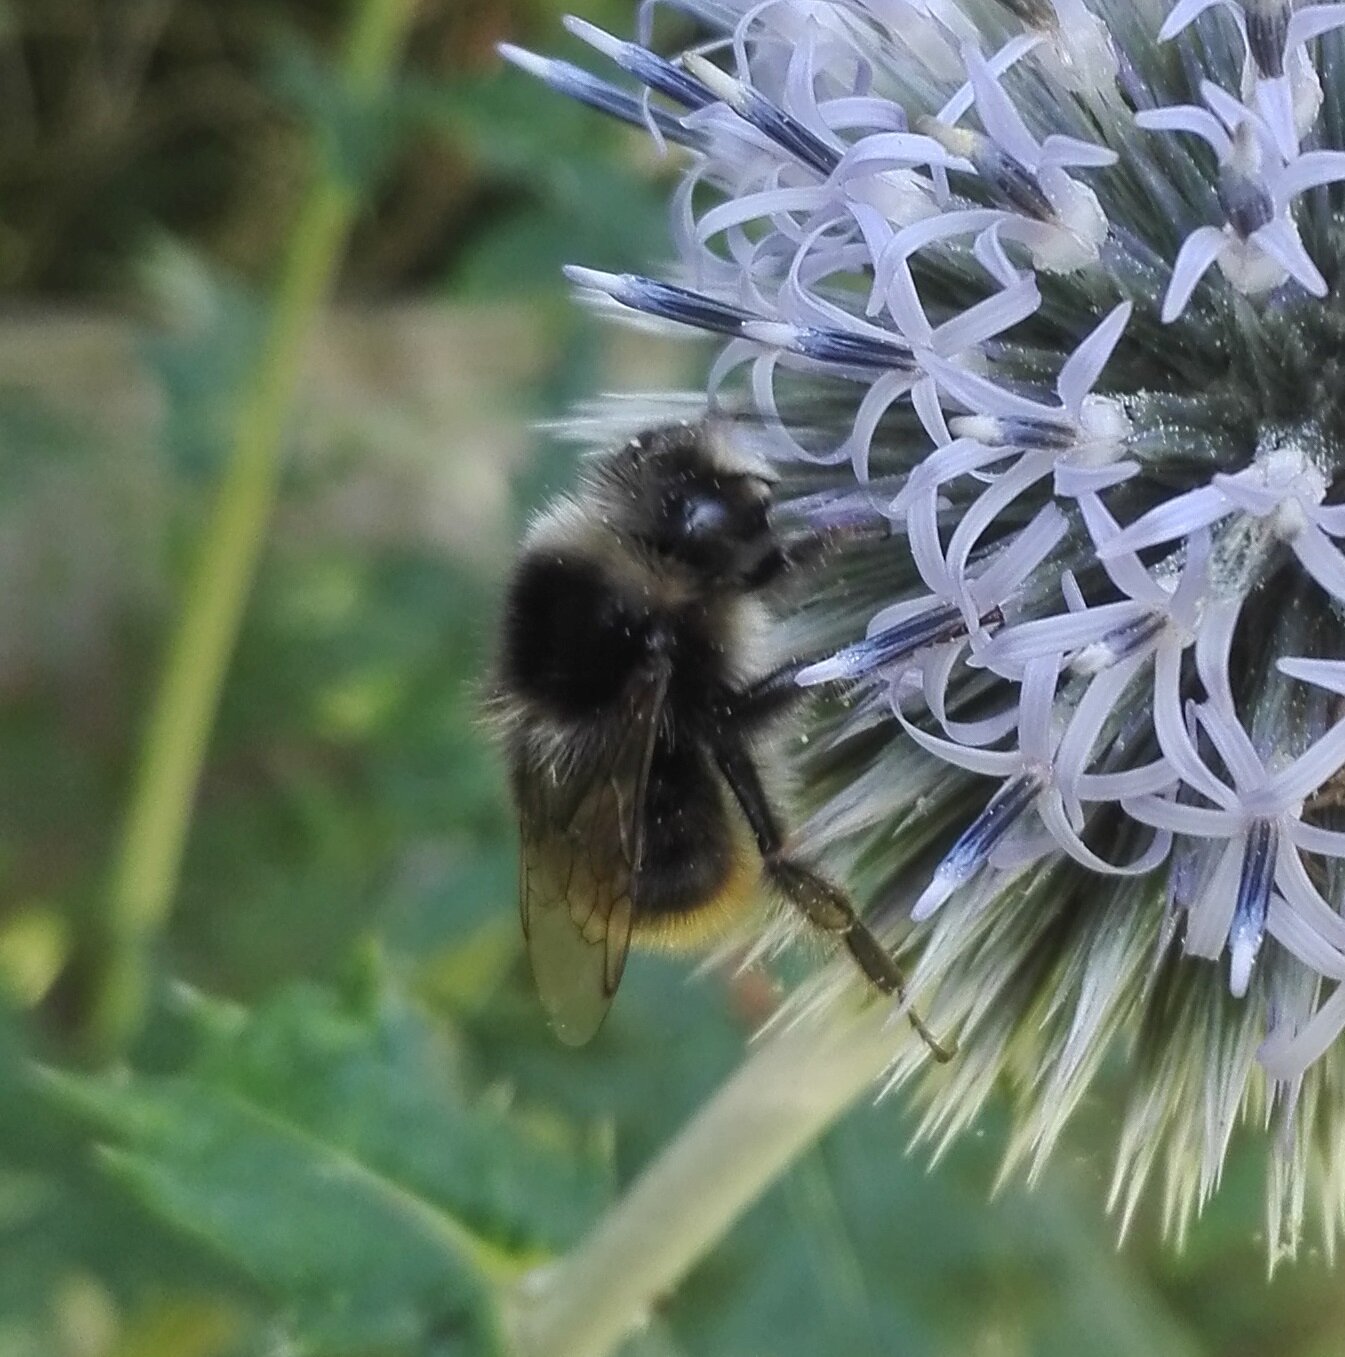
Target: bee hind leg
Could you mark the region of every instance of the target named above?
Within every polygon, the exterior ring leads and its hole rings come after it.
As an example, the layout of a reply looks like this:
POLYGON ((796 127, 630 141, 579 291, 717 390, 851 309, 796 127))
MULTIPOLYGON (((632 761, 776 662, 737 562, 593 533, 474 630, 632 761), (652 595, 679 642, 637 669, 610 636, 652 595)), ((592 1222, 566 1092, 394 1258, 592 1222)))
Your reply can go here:
MULTIPOLYGON (((787 853, 782 831, 749 752, 739 739, 723 735, 716 748, 717 763, 755 835, 768 880, 817 930, 840 937, 862 974, 881 993, 907 1003, 904 974, 859 915, 845 892, 787 853)), ((951 1060, 957 1048, 940 1042, 914 1010, 906 1009, 907 1020, 939 1062, 951 1060)))
MULTIPOLYGON (((860 917, 844 892, 811 869, 784 855, 763 856, 766 873, 773 885, 820 931, 839 935, 854 961, 868 981, 883 994, 907 1004, 907 993, 904 975, 891 956, 860 917)), ((945 1062, 953 1058, 956 1048, 940 1041, 915 1011, 907 1009, 908 1021, 938 1061, 945 1062)))

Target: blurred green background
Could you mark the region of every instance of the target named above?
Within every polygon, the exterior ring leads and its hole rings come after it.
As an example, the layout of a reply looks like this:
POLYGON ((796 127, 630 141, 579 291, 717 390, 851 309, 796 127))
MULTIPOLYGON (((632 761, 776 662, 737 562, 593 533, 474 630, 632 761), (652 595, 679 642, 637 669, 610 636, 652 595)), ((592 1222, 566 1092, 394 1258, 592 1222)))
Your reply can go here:
MULTIPOLYGON (((514 902, 514 837, 499 771, 474 717, 501 574, 528 508, 569 480, 574 453, 535 429, 597 390, 672 387, 694 379, 696 353, 599 327, 563 296, 561 263, 639 269, 667 253, 663 208, 671 172, 642 140, 502 69, 493 47, 502 38, 577 58, 556 0, 424 0, 377 96, 354 99, 337 66, 352 7, 328 0, 0 0, 0 1069, 0 1357, 242 1357, 247 1354, 472 1354, 493 1350, 475 1249, 523 1266, 567 1247, 740 1058, 762 995, 660 959, 635 959, 609 1025, 590 1049, 565 1051, 550 1039, 526 981, 514 902), (169 639, 195 600, 188 585, 245 406, 268 369, 267 329, 313 177, 340 184, 353 203, 352 229, 285 413, 275 502, 208 742, 170 912, 135 932, 140 978, 108 1043, 98 998, 117 991, 109 902, 169 639), (448 1248, 432 1221, 451 1221, 472 1247, 448 1248)), ((1236 1152, 1217 1200, 1179 1254, 1144 1211, 1121 1249, 1105 1209, 1111 1124, 1103 1087, 1042 1184, 994 1186, 1003 1128, 992 1120, 929 1171, 899 1100, 854 1113, 791 1173, 660 1313, 631 1351, 711 1357, 1337 1354, 1345 1351, 1345 1292, 1313 1251, 1266 1281, 1258 1149, 1236 1152)), ((630 0, 575 0, 583 16, 625 34, 634 22, 630 0)))

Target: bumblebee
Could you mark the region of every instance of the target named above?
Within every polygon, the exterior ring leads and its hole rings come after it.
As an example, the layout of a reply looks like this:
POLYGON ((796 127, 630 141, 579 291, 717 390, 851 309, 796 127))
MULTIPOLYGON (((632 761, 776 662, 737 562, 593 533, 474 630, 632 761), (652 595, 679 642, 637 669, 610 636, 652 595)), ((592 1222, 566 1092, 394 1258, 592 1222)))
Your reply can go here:
MULTIPOLYGON (((795 662, 753 675, 752 655, 760 650, 770 620, 762 598, 784 578, 822 556, 824 534, 779 535, 772 525, 772 468, 732 438, 732 426, 707 421, 655 429, 587 460, 578 492, 555 503, 531 524, 507 589, 499 657, 490 707, 507 754, 521 831, 520 899, 524 936, 539 994, 560 1039, 579 1046, 596 1033, 619 984, 631 942, 680 946, 701 941, 749 906, 762 882, 821 932, 839 937, 865 976, 884 996, 904 993, 901 973, 840 888, 794 856, 762 774, 762 735, 800 699, 795 662)), ((941 1059, 946 1053, 913 1013, 910 1020, 941 1059)))

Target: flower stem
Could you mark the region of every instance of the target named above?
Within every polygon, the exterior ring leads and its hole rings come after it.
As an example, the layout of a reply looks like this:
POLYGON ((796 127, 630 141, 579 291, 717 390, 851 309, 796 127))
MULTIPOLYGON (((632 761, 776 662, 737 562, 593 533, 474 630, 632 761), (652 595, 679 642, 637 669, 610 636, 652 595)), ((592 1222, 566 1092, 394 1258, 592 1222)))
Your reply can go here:
MULTIPOLYGON (((344 252, 358 201, 358 187, 333 164, 320 162, 298 213, 279 271, 266 326, 250 375, 241 391, 225 470, 185 592, 183 610, 168 649, 148 720, 99 937, 87 1036, 95 1054, 106 1056, 122 1049, 138 1030, 144 1006, 148 948, 172 906, 196 793, 224 680, 266 537, 277 485, 286 424, 312 324, 330 289, 344 252)), ((417 0, 354 0, 339 71, 351 99, 368 100, 385 84, 399 57, 417 0)))
POLYGON ((904 1033, 892 1027, 887 1005, 867 1005, 862 1011, 796 1025, 766 1040, 700 1111, 580 1245, 568 1256, 525 1277, 512 1295, 508 1324, 519 1357, 605 1357, 724 1235, 736 1219, 881 1075, 898 1049, 904 1033))

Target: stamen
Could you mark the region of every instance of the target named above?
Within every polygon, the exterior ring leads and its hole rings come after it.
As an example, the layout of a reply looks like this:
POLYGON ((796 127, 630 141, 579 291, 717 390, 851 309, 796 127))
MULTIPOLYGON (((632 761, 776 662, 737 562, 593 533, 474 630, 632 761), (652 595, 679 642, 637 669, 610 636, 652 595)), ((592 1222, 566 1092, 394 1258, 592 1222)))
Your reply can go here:
POLYGON ((951 153, 969 160, 993 197, 1003 205, 1037 220, 1050 221, 1055 219, 1055 209, 1037 182, 1033 172, 986 135, 966 128, 952 127, 931 116, 924 116, 917 120, 917 130, 931 137, 951 153))
POLYGON ((1229 223, 1241 238, 1246 240, 1272 220, 1275 214, 1272 197, 1263 184, 1241 174, 1230 165, 1222 168, 1219 175, 1217 187, 1218 196, 1229 223))
POLYGON ((957 436, 970 438, 988 446, 1021 448, 1025 450, 1041 450, 1064 451, 1074 446, 1078 438, 1078 430, 1068 423, 1020 417, 964 416, 950 420, 950 428, 957 436))
POLYGON ((1253 823, 1247 836, 1235 909, 1229 935, 1230 949, 1230 992, 1237 997, 1244 996, 1248 987, 1252 967, 1263 941, 1278 847, 1278 833, 1274 820, 1262 819, 1253 823))
POLYGON ((739 337, 745 324, 761 319, 743 309, 682 287, 634 274, 616 274, 570 265, 564 268, 565 276, 574 284, 605 293, 623 305, 648 314, 709 331, 739 337))
POLYGON ((1248 45, 1251 57, 1261 77, 1271 79, 1284 75, 1284 54, 1293 7, 1282 0, 1245 0, 1244 15, 1248 45))
POLYGON ((841 152, 829 145, 795 118, 756 90, 731 76, 699 54, 688 53, 681 60, 693 77, 747 122, 824 178, 829 178, 841 161, 841 152))
POLYGON ((1072 658, 1069 667, 1073 673, 1083 676, 1092 676, 1136 654, 1162 633, 1169 620, 1162 612, 1154 611, 1146 616, 1119 627, 1100 640, 1085 647, 1072 658))
POLYGON ((1000 4, 1012 13, 1030 28, 1041 30, 1054 30, 1058 25, 1056 15, 1047 0, 999 0, 1000 4))
POLYGON ((1043 777, 1033 772, 1023 772, 1002 785, 981 813, 958 838, 935 870, 931 883, 917 901, 912 911, 912 918, 918 921, 931 915, 959 887, 969 881, 986 862, 992 852, 1034 802, 1044 785, 1043 777))
POLYGON ((798 673, 795 682, 804 687, 831 682, 859 679, 908 657, 927 647, 960 638, 968 634, 965 618, 959 607, 949 604, 937 606, 846 647, 826 659, 807 666, 798 673))
POLYGON ((823 363, 884 371, 915 371, 916 365, 911 347, 900 341, 863 333, 852 333, 830 328, 800 327, 781 322, 753 322, 742 327, 743 337, 765 345, 782 348, 823 363))

